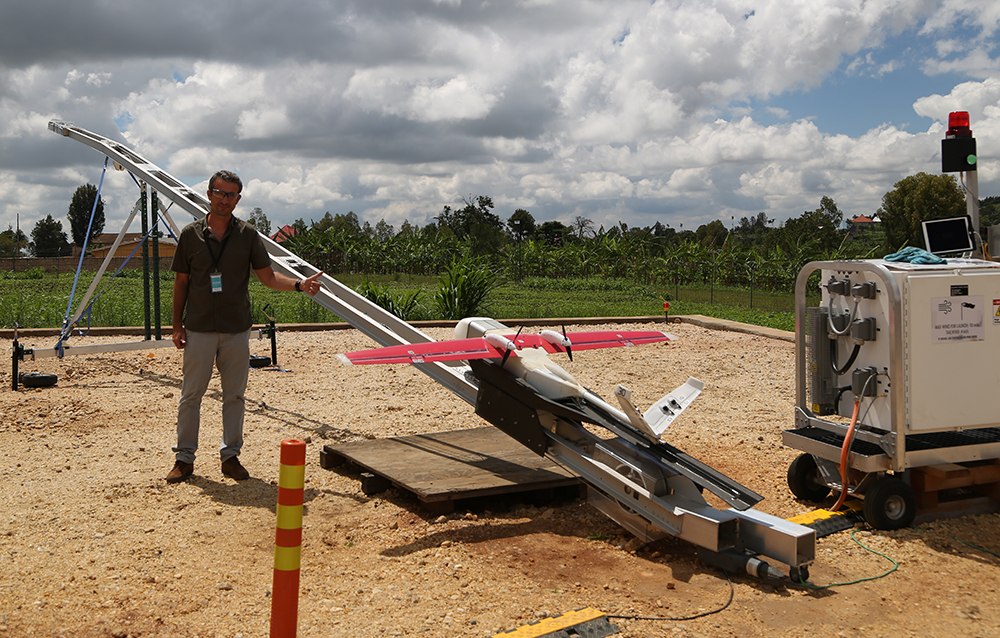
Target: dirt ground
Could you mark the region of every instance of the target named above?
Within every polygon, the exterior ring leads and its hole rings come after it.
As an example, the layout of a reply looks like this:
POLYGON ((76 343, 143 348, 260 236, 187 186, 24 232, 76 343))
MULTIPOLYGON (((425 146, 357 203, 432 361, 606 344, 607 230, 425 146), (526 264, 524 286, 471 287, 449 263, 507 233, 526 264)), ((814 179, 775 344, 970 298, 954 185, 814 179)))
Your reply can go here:
MULTIPOLYGON (((202 445, 192 480, 171 486, 162 480, 171 466, 181 358, 173 348, 23 362, 21 370, 56 373, 60 381, 52 388, 11 392, 9 367, 0 377, 0 636, 251 638, 268 634, 280 441, 295 437, 308 442, 298 636, 488 636, 589 605, 613 616, 657 617, 663 620, 611 619, 624 637, 769 636, 903 636, 979 637, 1000 636, 1000 547, 1000 516, 993 514, 938 521, 891 533, 857 529, 857 540, 899 562, 899 570, 881 579, 815 591, 767 585, 745 576, 732 575, 733 599, 727 609, 693 620, 672 620, 722 609, 731 593, 726 574, 695 559, 693 546, 671 538, 638 549, 631 536, 580 499, 535 503, 499 499, 488 508, 440 516, 422 511, 416 498, 395 488, 373 497, 363 495, 356 470, 320 468, 319 452, 324 444, 484 426, 469 406, 411 367, 342 367, 332 355, 376 345, 355 330, 279 333, 279 370, 252 370, 247 394, 246 443, 242 457, 253 478, 239 483, 222 476, 215 448, 221 434, 217 379, 203 402, 202 445)), ((580 353, 564 366, 586 386, 608 398, 618 382, 629 386, 638 405, 648 405, 692 375, 706 382, 705 393, 668 431, 666 440, 767 497, 757 509, 786 518, 814 509, 789 493, 784 473, 797 451, 782 447, 781 430, 791 427, 794 392, 792 343, 758 336, 673 324, 674 343, 580 353)), ((817 586, 880 576, 893 566, 841 532, 821 539, 809 576, 817 586)), ((129 341, 130 336, 77 339, 74 344, 129 341)), ((55 338, 31 338, 24 345, 51 348, 55 338)), ((269 354, 267 341, 252 343, 254 353, 269 354)), ((434 338, 450 338, 450 330, 432 329, 434 338)))

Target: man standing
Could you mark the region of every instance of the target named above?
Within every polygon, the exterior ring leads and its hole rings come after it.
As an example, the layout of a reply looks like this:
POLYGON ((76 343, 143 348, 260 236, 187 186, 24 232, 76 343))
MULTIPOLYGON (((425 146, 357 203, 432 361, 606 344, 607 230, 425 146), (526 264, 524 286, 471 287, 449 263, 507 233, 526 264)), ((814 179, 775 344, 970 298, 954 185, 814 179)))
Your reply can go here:
POLYGON ((183 377, 177 422, 176 463, 165 479, 169 483, 180 482, 192 475, 200 424, 200 405, 215 366, 219 371, 222 389, 223 434, 220 452, 223 475, 237 480, 249 479, 249 473, 237 459, 243 444, 244 398, 249 372, 249 332, 252 322, 248 288, 251 267, 264 285, 275 290, 294 290, 314 295, 319 291, 318 273, 306 279, 296 280, 273 271, 264 242, 253 226, 235 217, 233 212, 241 197, 242 182, 234 172, 220 171, 211 177, 207 194, 210 204, 209 215, 185 227, 180 235, 171 268, 176 273, 173 294, 173 342, 178 349, 183 349, 183 377))

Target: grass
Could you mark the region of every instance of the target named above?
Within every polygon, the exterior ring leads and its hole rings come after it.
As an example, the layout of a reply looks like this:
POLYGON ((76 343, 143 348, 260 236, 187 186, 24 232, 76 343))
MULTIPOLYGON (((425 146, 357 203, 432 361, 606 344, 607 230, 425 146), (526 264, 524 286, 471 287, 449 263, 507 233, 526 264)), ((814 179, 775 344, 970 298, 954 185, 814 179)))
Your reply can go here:
MULTIPOLYGON (((506 282, 491 292, 481 313, 498 319, 657 316, 663 315, 663 298, 670 299, 670 315, 698 314, 790 331, 795 330, 791 296, 754 291, 754 309, 748 308, 749 292, 736 289, 658 288, 615 279, 551 279, 529 278, 520 283, 506 282)), ((73 283, 73 274, 21 274, 16 278, 0 274, 0 326, 11 328, 15 322, 22 328, 49 328, 62 326, 73 283)), ((123 275, 115 278, 106 277, 99 288, 90 319, 91 326, 144 326, 144 295, 140 271, 123 271, 123 275)), ((279 323, 320 323, 341 321, 335 315, 302 295, 273 291, 252 280, 250 291, 254 323, 264 323, 270 315, 279 323)), ((337 275, 337 280, 355 289, 368 281, 395 295, 411 294, 418 290, 424 307, 418 318, 433 318, 433 299, 440 286, 438 278, 401 275, 369 277, 337 275)), ((171 319, 172 273, 160 273, 160 323, 169 330, 171 319)), ((74 296, 74 312, 92 280, 93 273, 82 273, 74 296)), ((88 324, 85 317, 80 323, 83 328, 88 324)))

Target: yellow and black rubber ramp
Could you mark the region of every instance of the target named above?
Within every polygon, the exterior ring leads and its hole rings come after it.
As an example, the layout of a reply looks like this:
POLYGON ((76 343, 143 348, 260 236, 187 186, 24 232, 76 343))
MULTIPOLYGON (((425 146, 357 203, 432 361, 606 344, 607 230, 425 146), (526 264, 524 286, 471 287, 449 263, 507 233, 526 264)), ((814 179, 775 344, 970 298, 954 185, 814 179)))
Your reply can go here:
POLYGON ((538 621, 503 633, 495 634, 492 638, 600 638, 619 633, 619 629, 608 620, 603 612, 588 607, 538 621))
POLYGON ((861 501, 856 499, 847 499, 836 513, 823 509, 819 509, 811 512, 787 519, 791 522, 815 529, 818 539, 840 531, 844 531, 853 528, 856 523, 864 521, 863 505, 861 501))

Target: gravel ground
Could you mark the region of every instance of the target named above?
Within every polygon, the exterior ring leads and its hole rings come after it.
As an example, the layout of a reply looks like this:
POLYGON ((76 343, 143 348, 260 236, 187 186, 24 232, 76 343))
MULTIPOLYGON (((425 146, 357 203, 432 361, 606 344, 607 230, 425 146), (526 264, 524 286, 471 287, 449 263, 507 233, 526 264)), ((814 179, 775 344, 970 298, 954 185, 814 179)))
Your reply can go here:
MULTIPOLYGON (((280 370, 251 371, 243 460, 253 478, 238 483, 222 476, 215 449, 221 430, 216 378, 203 405, 202 446, 191 481, 167 486, 180 381, 180 353, 171 349, 25 361, 21 370, 58 373, 60 382, 52 388, 11 392, 9 369, 1 376, 0 409, 0 636, 256 637, 268 634, 280 441, 293 437, 308 441, 299 623, 299 636, 488 636, 587 605, 617 616, 685 617, 720 609, 731 594, 725 573, 696 561, 692 546, 671 538, 640 548, 626 532, 579 499, 535 504, 498 500, 488 508, 440 516, 422 511, 415 497, 395 489, 373 497, 362 494, 356 471, 324 471, 317 462, 323 444, 484 426, 470 407, 411 367, 341 367, 333 354, 375 346, 356 330, 279 334, 280 370)), ((773 587, 735 575, 733 603, 721 612, 690 621, 613 619, 622 636, 980 636, 1000 636, 998 514, 939 521, 896 532, 856 531, 857 540, 899 562, 899 569, 882 579, 816 591, 773 587)), ((666 440, 767 497, 757 509, 787 518, 813 509, 789 494, 784 473, 797 451, 782 447, 780 433, 791 426, 794 391, 792 343, 676 323, 674 343, 581 353, 565 365, 583 384, 608 398, 617 382, 631 387, 636 404, 647 405, 692 375, 706 382, 704 394, 669 431, 666 440)), ((810 579, 818 585, 876 577, 892 567, 886 559, 866 551, 845 532, 821 539, 810 579)), ((127 341, 131 337, 78 339, 75 344, 127 341)), ((21 340, 27 346, 50 347, 52 339, 21 340)), ((267 342, 253 343, 254 353, 269 354, 267 342)), ((434 338, 450 338, 450 331, 433 329, 434 338)))

